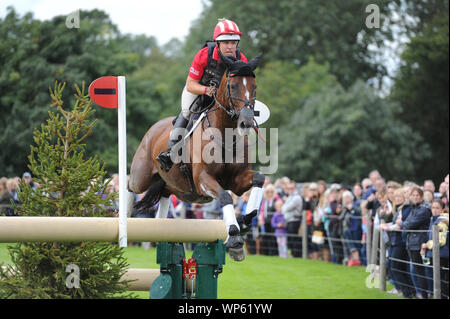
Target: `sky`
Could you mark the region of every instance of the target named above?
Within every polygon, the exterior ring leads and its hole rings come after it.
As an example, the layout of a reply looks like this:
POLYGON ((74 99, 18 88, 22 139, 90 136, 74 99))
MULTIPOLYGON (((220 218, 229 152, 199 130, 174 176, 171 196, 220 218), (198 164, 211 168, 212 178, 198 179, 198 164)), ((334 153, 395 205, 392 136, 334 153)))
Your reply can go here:
POLYGON ((6 16, 6 8, 12 5, 19 14, 22 15, 27 12, 33 12, 35 18, 41 20, 47 20, 58 15, 67 15, 79 9, 86 10, 90 10, 95 8, 100 9, 108 13, 113 23, 117 25, 122 33, 142 34, 151 35, 156 37, 159 45, 165 44, 174 37, 183 40, 188 33, 191 23, 199 17, 203 7, 202 0, 149 0, 145 1, 131 0, 122 1, 112 0, 80 0, 72 1, 50 0, 0 0, 0 17, 6 16))

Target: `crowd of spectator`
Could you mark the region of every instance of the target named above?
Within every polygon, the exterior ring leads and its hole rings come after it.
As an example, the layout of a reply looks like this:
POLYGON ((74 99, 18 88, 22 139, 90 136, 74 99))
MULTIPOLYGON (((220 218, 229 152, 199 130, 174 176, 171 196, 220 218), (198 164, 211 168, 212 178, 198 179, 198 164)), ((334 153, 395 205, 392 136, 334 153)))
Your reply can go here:
MULTIPOLYGON (((297 183, 287 177, 276 179, 273 183, 267 176, 263 188, 264 194, 259 213, 252 221, 252 228, 245 236, 246 253, 272 256, 276 255, 282 258, 295 258, 304 257, 307 252, 307 258, 351 266, 367 265, 368 234, 373 234, 375 230, 382 232, 387 248, 387 272, 388 278, 395 288, 389 292, 409 298, 429 298, 433 293, 433 279, 432 272, 433 256, 432 225, 438 225, 439 235, 442 298, 448 298, 448 222, 449 200, 449 175, 446 176, 437 190, 432 180, 427 180, 422 185, 406 182, 385 181, 378 171, 373 170, 368 177, 353 185, 329 184, 322 180, 306 183, 297 183), (303 239, 307 241, 307 250, 303 252, 304 246, 303 239)), ((220 204, 217 199, 205 204, 185 203, 171 195, 168 218, 222 219, 222 212, 220 204)), ((0 208, 4 215, 14 215, 14 211, 7 205, 13 202, 18 203, 19 177, 9 179, 2 177, 0 181, 0 208)), ((236 217, 245 213, 250 190, 239 197, 233 195, 236 217)), ((133 210, 131 217, 140 218, 154 218, 157 210, 156 206, 146 210, 133 210)), ((107 189, 110 192, 118 192, 118 175, 114 174, 107 189)), ((30 173, 24 173, 21 179, 35 187, 39 187, 32 179, 30 173)), ((139 201, 145 194, 135 195, 135 202, 139 201)), ((143 243, 143 247, 148 249, 151 243, 143 243)), ((117 212, 118 202, 113 209, 117 212)))

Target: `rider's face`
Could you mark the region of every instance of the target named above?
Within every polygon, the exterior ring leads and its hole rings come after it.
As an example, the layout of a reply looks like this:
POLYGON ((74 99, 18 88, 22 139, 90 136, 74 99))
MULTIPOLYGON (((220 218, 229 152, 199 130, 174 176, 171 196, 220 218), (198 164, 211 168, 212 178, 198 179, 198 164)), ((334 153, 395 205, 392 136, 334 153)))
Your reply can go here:
POLYGON ((235 53, 238 45, 238 41, 221 41, 217 44, 219 44, 219 48, 222 54, 222 55, 227 56, 235 57, 235 53))

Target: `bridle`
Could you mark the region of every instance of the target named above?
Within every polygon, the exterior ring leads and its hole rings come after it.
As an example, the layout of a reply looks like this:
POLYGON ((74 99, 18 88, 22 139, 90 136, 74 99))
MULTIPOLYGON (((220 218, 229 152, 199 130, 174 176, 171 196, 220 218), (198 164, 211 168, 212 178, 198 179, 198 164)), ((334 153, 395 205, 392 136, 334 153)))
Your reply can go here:
POLYGON ((250 107, 253 111, 256 98, 256 93, 255 96, 249 99, 245 99, 238 97, 232 96, 231 94, 230 79, 230 74, 227 70, 226 77, 226 83, 228 104, 228 108, 222 105, 217 99, 217 89, 214 95, 214 100, 220 108, 222 108, 226 113, 233 121, 238 119, 240 114, 240 112, 236 107, 233 102, 233 100, 244 102, 244 105, 250 107))
MULTIPOLYGON (((206 113, 205 119, 207 123, 208 127, 210 127, 210 122, 208 117, 208 113, 213 112, 221 108, 226 112, 226 113, 233 121, 238 119, 240 115, 240 111, 236 107, 233 102, 233 100, 244 102, 245 106, 249 106, 254 111, 254 107, 256 98, 256 92, 254 97, 247 100, 237 97, 231 95, 230 78, 229 71, 226 74, 226 81, 228 104, 229 107, 226 107, 219 102, 217 99, 218 88, 213 96, 214 100, 213 100, 217 105, 217 107, 207 110, 206 113)), ((202 121, 202 129, 209 138, 220 145, 224 149, 230 151, 234 149, 238 140, 236 140, 232 143, 231 148, 226 146, 224 142, 219 138, 206 132, 204 128, 204 121, 202 121)), ((258 123, 253 119, 254 123, 253 127, 258 134, 258 123)))

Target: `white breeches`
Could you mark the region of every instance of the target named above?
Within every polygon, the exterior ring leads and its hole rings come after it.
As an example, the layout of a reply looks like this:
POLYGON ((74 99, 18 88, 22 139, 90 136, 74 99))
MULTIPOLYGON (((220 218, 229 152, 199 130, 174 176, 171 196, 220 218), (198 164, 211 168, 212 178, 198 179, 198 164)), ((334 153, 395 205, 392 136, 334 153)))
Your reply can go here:
POLYGON ((198 95, 193 94, 187 91, 186 86, 183 89, 181 99, 181 104, 182 114, 185 119, 189 120, 190 116, 190 111, 189 109, 192 104, 197 97, 198 95))

